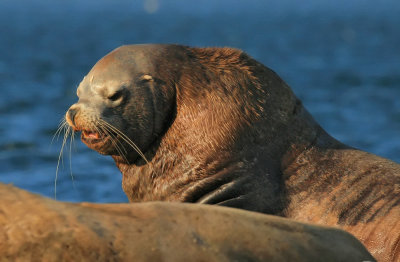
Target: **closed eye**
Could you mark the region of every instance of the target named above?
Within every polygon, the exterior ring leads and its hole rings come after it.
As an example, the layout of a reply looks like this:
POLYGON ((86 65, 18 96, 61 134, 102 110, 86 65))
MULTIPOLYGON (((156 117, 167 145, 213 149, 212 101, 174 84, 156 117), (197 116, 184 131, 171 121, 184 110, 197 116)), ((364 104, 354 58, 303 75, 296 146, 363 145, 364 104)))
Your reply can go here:
POLYGON ((121 98, 122 96, 122 91, 118 91, 116 92, 112 95, 108 97, 109 100, 114 101, 115 101, 121 98))

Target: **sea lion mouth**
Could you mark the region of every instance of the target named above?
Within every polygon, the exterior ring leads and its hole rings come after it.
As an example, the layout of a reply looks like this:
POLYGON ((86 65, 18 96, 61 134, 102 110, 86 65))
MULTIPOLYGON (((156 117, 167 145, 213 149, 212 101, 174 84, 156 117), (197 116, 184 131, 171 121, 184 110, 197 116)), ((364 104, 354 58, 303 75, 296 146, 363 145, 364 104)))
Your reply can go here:
POLYGON ((82 134, 84 138, 89 139, 100 139, 100 135, 101 136, 98 132, 89 130, 82 130, 82 134))
POLYGON ((104 143, 107 137, 106 136, 104 133, 100 133, 96 131, 84 129, 82 130, 81 131, 81 138, 85 143, 93 145, 93 144, 104 143))

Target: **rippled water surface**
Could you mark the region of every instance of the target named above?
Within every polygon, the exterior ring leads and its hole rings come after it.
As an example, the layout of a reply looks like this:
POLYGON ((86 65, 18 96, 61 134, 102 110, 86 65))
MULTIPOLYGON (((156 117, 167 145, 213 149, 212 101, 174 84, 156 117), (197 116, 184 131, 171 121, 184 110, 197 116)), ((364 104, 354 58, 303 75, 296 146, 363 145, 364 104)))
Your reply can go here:
MULTIPOLYGON (((336 138, 348 144, 400 162, 400 1, 394 0, 376 2, 367 0, 329 1, 320 0, 242 1, 214 0, 192 1, 165 0, 129 1, 114 0, 110 1, 62 1, 58 0, 22 1, 2 0, 0 4, 0 180, 54 198, 54 181, 61 140, 51 142, 58 125, 66 110, 76 99, 75 90, 80 81, 97 60, 113 49, 123 44, 144 43, 179 43, 196 46, 230 46, 242 49, 277 72, 294 90, 321 125, 336 138)), ((121 189, 121 176, 111 159, 88 149, 76 138, 70 158, 68 145, 57 181, 57 199, 71 201, 120 202, 127 201, 121 189)))

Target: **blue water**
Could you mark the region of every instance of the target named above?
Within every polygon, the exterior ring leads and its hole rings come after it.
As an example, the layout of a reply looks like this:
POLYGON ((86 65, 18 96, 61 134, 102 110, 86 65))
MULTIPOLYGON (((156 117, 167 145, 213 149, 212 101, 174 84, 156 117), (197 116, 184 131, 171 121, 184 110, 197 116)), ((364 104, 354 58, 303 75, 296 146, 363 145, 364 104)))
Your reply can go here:
MULTIPOLYGON (((144 43, 179 43, 196 46, 230 46, 242 49, 277 72, 292 88, 323 127, 336 138, 350 145, 400 162, 400 1, 342 0, 334 1, 314 0, 244 1, 235 0, 169 1, 165 0, 129 1, 116 0, 66 1, 57 0, 23 1, 1 0, 0 5, 0 181, 54 198, 54 182, 61 140, 50 143, 60 120, 69 106, 76 100, 75 90, 80 81, 97 60, 113 49, 123 44, 144 43)), ((110 157, 102 156, 88 149, 76 138, 70 159, 68 145, 57 181, 57 199, 69 201, 120 202, 128 201, 121 190, 121 176, 110 157), (72 183, 71 169, 74 179, 72 183)))

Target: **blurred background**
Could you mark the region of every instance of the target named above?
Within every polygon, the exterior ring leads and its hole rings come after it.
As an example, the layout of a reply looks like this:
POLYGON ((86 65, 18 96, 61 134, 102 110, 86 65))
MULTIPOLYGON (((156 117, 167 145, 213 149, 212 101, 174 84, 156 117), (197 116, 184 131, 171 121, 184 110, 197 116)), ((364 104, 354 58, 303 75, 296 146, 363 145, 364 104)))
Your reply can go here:
MULTIPOLYGON (((350 145, 400 162, 400 0, 373 1, 369 0, 281 0, 277 1, 259 0, 198 0, 194 1, 162 0, 89 0, 85 1, 71 0, 0 0, 0 182, 7 183, 54 198, 56 170, 62 139, 51 142, 60 121, 68 107, 76 101, 76 88, 83 77, 100 58, 120 45, 140 43, 179 43, 194 46, 228 46, 240 48, 275 71, 290 85, 319 123, 334 137, 350 145)), ((77 135, 70 154, 67 146, 57 179, 57 199, 68 201, 127 202, 121 187, 121 174, 110 157, 103 156, 85 147, 77 135)))

